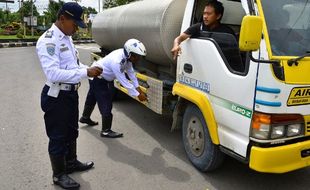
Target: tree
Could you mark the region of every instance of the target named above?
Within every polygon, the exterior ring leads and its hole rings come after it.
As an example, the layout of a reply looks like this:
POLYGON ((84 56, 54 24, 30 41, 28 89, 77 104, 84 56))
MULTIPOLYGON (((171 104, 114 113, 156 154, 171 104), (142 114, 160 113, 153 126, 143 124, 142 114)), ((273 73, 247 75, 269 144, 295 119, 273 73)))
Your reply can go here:
POLYGON ((6 12, 2 9, 0 9, 0 23, 5 23, 6 17, 6 12))
POLYGON ((59 9, 63 6, 64 2, 65 1, 59 0, 61 1, 57 2, 53 0, 49 0, 49 4, 47 10, 48 11, 44 11, 45 20, 48 26, 55 22, 57 20, 57 16, 59 9))
MULTIPOLYGON (((55 22, 57 19, 57 15, 59 10, 63 5, 65 2, 61 0, 58 2, 57 2, 54 0, 49 0, 49 4, 47 10, 48 11, 44 11, 45 23, 47 23, 46 25, 48 26, 55 22)), ((97 12, 94 8, 90 7, 82 7, 85 14, 90 14, 92 13, 96 14, 97 12)), ((43 18, 42 19, 43 21, 43 18)))
POLYGON ((103 9, 106 9, 118 6, 115 1, 116 0, 105 0, 104 4, 103 5, 103 9))
POLYGON ((137 0, 116 0, 116 2, 118 5, 118 6, 130 3, 135 1, 137 0))
POLYGON ((15 13, 10 13, 9 12, 7 21, 10 22, 21 22, 21 17, 19 13, 17 12, 13 12, 15 13))
POLYGON ((21 20, 20 14, 17 12, 13 12, 13 13, 8 10, 6 10, 0 9, 0 23, 6 24, 12 22, 20 22, 21 20))
POLYGON ((130 3, 138 0, 106 0, 104 4, 103 5, 103 9, 111 8, 114 7, 130 3))
POLYGON ((97 14, 98 13, 95 8, 89 7, 87 7, 87 8, 83 6, 83 8, 82 6, 84 14, 88 14, 86 15, 93 14, 97 14))
MULTIPOLYGON (((24 0, 23 5, 18 11, 18 13, 19 13, 24 16, 31 16, 31 10, 32 2, 30 1, 25 1, 24 0)), ((33 4, 33 16, 39 16, 39 11, 38 13, 37 8, 35 4, 33 4)))

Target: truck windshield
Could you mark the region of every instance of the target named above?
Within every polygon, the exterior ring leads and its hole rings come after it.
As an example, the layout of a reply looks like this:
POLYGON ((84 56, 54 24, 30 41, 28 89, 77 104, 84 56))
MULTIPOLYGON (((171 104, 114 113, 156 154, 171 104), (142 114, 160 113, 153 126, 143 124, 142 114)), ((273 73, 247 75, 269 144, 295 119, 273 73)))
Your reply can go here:
POLYGON ((282 56, 299 56, 303 55, 310 50, 310 0, 261 0, 266 22, 270 41, 272 51, 273 55, 282 56))

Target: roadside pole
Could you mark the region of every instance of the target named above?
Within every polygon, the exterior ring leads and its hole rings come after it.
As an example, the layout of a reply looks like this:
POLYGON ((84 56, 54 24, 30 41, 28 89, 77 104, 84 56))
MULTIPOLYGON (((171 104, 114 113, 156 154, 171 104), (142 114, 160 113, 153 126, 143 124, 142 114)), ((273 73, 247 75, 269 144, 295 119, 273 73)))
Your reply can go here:
POLYGON ((31 16, 30 20, 31 30, 31 36, 33 37, 34 36, 33 25, 33 2, 34 4, 33 0, 31 0, 31 16))

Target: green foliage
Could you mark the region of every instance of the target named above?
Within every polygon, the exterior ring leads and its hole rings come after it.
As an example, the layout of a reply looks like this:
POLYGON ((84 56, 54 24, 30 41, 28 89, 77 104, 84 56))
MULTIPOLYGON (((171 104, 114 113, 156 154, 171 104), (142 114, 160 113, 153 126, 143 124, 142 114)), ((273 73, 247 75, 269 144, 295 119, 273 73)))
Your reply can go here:
POLYGON ((15 13, 11 13, 9 14, 7 22, 21 22, 21 17, 20 13, 16 12, 15 13))
POLYGON ((22 33, 17 33, 16 37, 21 39, 25 38, 24 37, 22 33))
POLYGON ((8 12, 3 10, 4 9, 0 9, 0 23, 6 23, 7 18, 8 14, 8 12))
POLYGON ((105 9, 114 7, 130 3, 138 0, 106 0, 103 5, 104 10, 105 9))
POLYGON ((9 24, 8 23, 7 28, 11 28, 13 30, 19 30, 21 28, 21 24, 16 22, 13 22, 9 24))
POLYGON ((6 10, 0 9, 0 23, 5 23, 14 22, 12 21, 20 22, 20 18, 21 18, 19 13, 18 12, 14 13, 10 13, 12 12, 6 10))
POLYGON ((12 23, 3 24, 1 25, 1 29, 0 34, 3 35, 13 35, 17 34, 17 33, 21 26, 21 24, 16 22, 12 22, 12 23))
POLYGON ((106 0, 103 5, 103 9, 106 9, 118 6, 115 1, 116 0, 106 0))
POLYGON ((38 26, 42 26, 46 25, 46 17, 45 16, 41 16, 41 15, 37 17, 38 26))
MULTIPOLYGON (((27 16, 31 16, 31 8, 32 4, 31 1, 25 1, 24 0, 23 5, 19 10, 18 13, 19 11, 20 15, 27 16)), ((35 16, 39 16, 39 12, 38 12, 36 7, 34 3, 33 5, 33 15, 35 16)))
POLYGON ((5 11, 4 13, 3 9, 0 9, 0 23, 4 23, 5 11))
POLYGON ((47 25, 50 25, 56 21, 57 20, 57 16, 58 12, 63 5, 65 1, 59 0, 59 2, 57 2, 53 0, 49 0, 49 4, 47 9, 48 10, 44 12, 44 15, 46 19, 46 23, 50 23, 47 25))
MULTIPOLYGON (((0 35, 0 39, 20 39, 16 36, 18 35, 0 35)), ((33 36, 35 37, 29 36, 23 36, 22 38, 27 39, 31 39, 36 40, 40 37, 38 36, 33 36)), ((19 37, 21 37, 20 34, 19 37)))
POLYGON ((116 2, 118 5, 122 5, 130 3, 135 1, 137 0, 116 0, 116 2))
POLYGON ((83 9, 84 14, 97 14, 98 13, 95 8, 89 7, 83 7, 85 6, 82 7, 83 9))
MULTIPOLYGON (((0 9, 0 34, 6 35, 13 38, 20 38, 24 37, 23 18, 31 15, 31 8, 32 4, 30 0, 23 0, 23 6, 16 12, 11 12, 6 10, 0 9)), ((34 3, 33 8, 33 16, 37 16, 38 22, 38 30, 34 30, 34 35, 40 35, 45 29, 50 27, 57 19, 57 15, 59 10, 63 5, 65 3, 64 0, 49 0, 48 8, 42 13, 44 14, 40 16, 34 3)), ((97 14, 96 9, 91 7, 82 7, 85 14, 97 14)), ((81 38, 85 37, 86 33, 90 31, 90 28, 83 33, 78 33, 76 37, 81 38)), ((26 27, 26 35, 31 35, 31 31, 30 27, 26 27)), ((91 26, 89 22, 89 27, 91 26)), ((76 1, 80 2, 79 0, 76 1)))

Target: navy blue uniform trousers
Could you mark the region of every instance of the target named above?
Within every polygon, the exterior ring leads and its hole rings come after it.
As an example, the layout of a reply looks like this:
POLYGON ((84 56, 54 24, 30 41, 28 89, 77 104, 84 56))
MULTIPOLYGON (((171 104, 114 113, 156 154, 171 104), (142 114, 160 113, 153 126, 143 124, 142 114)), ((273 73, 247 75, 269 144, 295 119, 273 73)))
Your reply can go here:
POLYGON ((68 145, 76 141, 78 134, 78 115, 79 117, 78 108, 78 91, 60 91, 58 97, 56 98, 48 96, 47 93, 50 87, 46 85, 43 88, 41 95, 41 107, 44 112, 44 118, 47 136, 49 137, 49 141, 48 150, 49 154, 54 155, 66 155, 68 152, 68 145))
POLYGON ((100 79, 95 77, 93 80, 89 80, 89 90, 87 95, 85 104, 94 107, 97 101, 99 109, 99 110, 102 116, 105 117, 109 117, 113 114, 111 113, 112 109, 112 88, 114 88, 114 84, 113 81, 108 81, 104 79, 100 79))

